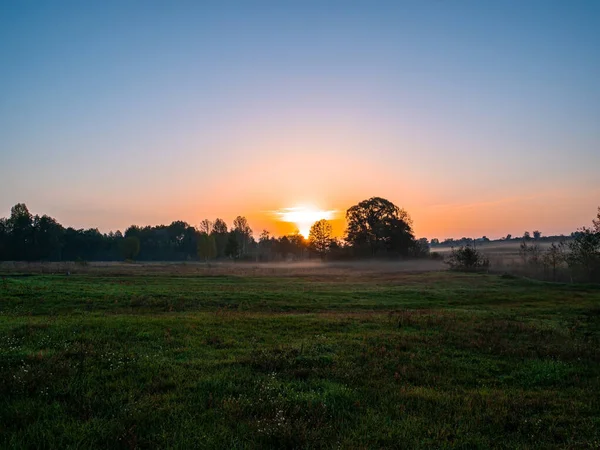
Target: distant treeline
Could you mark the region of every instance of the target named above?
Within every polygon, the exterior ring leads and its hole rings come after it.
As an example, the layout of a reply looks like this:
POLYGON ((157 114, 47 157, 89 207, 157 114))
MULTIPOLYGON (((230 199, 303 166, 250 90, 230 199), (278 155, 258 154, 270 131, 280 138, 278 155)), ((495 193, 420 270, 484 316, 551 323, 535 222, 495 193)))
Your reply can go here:
POLYGON ((25 204, 17 204, 12 208, 10 217, 0 219, 0 261, 105 261, 128 260, 155 261, 173 261, 226 259, 260 261, 300 259, 315 257, 326 259, 343 259, 373 257, 416 257, 428 255, 429 247, 426 239, 415 239, 411 219, 407 212, 385 199, 374 197, 356 204, 346 212, 347 227, 344 240, 334 239, 330 223, 325 220, 317 221, 311 229, 309 238, 305 239, 298 233, 274 238, 264 229, 258 239, 254 238, 252 230, 245 217, 238 215, 230 228, 222 219, 204 220, 196 227, 182 221, 174 221, 170 225, 142 226, 133 225, 122 232, 101 233, 97 228, 83 229, 66 228, 48 215, 32 215, 25 204))
POLYGON ((459 239, 449 238, 445 239, 442 241, 436 238, 431 239, 430 245, 433 247, 474 245, 492 242, 514 242, 529 241, 544 242, 565 241, 574 238, 579 233, 578 231, 572 232, 569 236, 559 235, 543 236, 540 231, 537 230, 532 233, 525 231, 523 235, 514 237, 510 233, 505 237, 497 239, 489 239, 486 235, 479 238, 473 238, 463 237, 459 239))

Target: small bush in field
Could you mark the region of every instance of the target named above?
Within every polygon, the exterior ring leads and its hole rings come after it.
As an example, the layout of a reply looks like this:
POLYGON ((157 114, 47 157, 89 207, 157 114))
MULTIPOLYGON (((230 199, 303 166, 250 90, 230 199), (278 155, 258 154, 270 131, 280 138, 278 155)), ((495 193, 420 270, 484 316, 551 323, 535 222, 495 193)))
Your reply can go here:
POLYGON ((453 248, 446 262, 450 267, 451 269, 456 270, 471 271, 486 270, 489 266, 489 259, 487 258, 479 251, 475 247, 470 245, 462 246, 457 249, 453 248))
POLYGON ((430 254, 430 258, 434 260, 443 260, 444 258, 444 257, 441 253, 437 252, 431 252, 430 254))

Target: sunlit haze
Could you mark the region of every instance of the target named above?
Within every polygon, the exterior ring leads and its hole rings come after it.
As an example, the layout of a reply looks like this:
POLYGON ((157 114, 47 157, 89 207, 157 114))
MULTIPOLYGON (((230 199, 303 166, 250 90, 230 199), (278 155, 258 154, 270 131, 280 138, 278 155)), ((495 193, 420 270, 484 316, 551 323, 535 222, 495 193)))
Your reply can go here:
POLYGON ((539 228, 544 234, 568 233, 590 222, 600 201, 600 1, 432 1, 182 2, 53 2, 7 1, 0 8, 0 217, 7 217, 13 204, 24 202, 34 214, 48 214, 64 225, 79 228, 97 227, 104 232, 140 225, 166 224, 179 219, 196 226, 203 218, 223 218, 229 226, 238 214, 246 217, 256 235, 265 229, 276 235, 298 231, 305 236, 314 219, 333 218, 335 235, 343 235, 345 210, 359 201, 378 195, 409 211, 417 237, 505 236, 539 228))
POLYGON ((335 218, 336 212, 332 210, 326 211, 309 206, 297 206, 299 207, 283 208, 282 210, 274 212, 275 216, 282 222, 294 224, 297 227, 298 231, 303 237, 308 238, 311 226, 317 221, 322 219, 331 220, 335 218))

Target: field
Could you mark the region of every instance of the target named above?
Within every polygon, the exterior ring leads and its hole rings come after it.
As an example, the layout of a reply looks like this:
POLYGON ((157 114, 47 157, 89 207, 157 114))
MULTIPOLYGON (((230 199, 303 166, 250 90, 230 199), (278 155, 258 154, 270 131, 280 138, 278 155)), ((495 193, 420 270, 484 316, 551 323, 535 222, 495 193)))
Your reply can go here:
POLYGON ((0 283, 0 448, 447 448, 599 448, 600 436, 600 286, 547 283, 509 276, 442 272, 437 262, 419 264, 341 265, 135 265, 3 265, 0 283))

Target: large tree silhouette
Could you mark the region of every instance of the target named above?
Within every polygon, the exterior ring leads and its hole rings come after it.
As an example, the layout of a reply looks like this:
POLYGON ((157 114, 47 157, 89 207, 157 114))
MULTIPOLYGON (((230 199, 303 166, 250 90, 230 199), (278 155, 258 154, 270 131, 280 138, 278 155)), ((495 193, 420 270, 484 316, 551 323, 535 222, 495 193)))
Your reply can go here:
POLYGON ((372 256, 384 253, 407 255, 414 244, 414 236, 412 230, 412 221, 408 213, 388 200, 378 197, 373 197, 357 204, 348 209, 346 213, 347 226, 346 235, 346 241, 358 251, 363 253, 367 252, 372 256))

